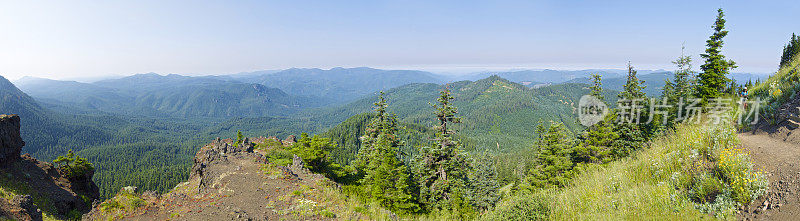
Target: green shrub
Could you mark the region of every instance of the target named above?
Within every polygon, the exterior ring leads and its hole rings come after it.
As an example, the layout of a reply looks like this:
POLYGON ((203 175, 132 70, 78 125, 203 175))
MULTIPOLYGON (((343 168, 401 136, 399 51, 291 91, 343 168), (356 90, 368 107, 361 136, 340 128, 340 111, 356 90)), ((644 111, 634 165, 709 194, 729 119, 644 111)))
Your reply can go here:
POLYGON ((100 209, 100 211, 105 213, 109 213, 113 211, 119 210, 124 208, 120 202, 115 199, 111 199, 109 200, 104 202, 99 205, 100 209))
POLYGON ((316 172, 320 172, 324 165, 331 150, 336 148, 336 144, 331 142, 329 138, 323 138, 316 135, 310 137, 307 133, 302 133, 300 139, 296 143, 291 146, 291 151, 295 154, 302 158, 305 163, 305 166, 309 169, 316 172))
POLYGON ((722 193, 725 186, 721 180, 708 174, 703 174, 699 176, 690 190, 691 197, 693 201, 699 202, 704 204, 714 202, 718 195, 722 193))
POLYGON ((510 199, 504 201, 497 205, 496 209, 483 216, 482 219, 489 220, 501 220, 505 221, 528 220, 550 220, 550 204, 549 206, 550 199, 544 195, 538 194, 530 194, 528 195, 520 195, 514 196, 510 199))
POLYGON ((265 156, 267 157, 268 161, 278 166, 286 166, 292 164, 294 155, 291 151, 283 149, 270 149, 265 151, 265 156))
POLYGON ((82 158, 74 154, 70 149, 66 156, 60 156, 52 163, 56 164, 60 171, 63 172, 68 179, 72 179, 85 176, 89 174, 94 173, 94 168, 92 164, 88 162, 87 158, 82 158))

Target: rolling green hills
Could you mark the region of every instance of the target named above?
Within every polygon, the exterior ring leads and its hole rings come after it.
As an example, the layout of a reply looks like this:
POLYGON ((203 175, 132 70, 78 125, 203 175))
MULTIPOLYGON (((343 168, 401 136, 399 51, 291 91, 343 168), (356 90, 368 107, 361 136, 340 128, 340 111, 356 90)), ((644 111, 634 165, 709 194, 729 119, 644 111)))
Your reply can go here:
MULTIPOLYGON (((147 189, 165 191, 186 178, 192 155, 203 144, 217 137, 233 137, 239 129, 247 136, 285 136, 307 132, 333 138, 341 147, 333 152, 337 162, 346 164, 357 151, 358 137, 368 117, 362 113, 370 112, 377 98, 374 94, 341 106, 302 109, 284 116, 269 115, 218 117, 192 117, 198 115, 229 116, 227 110, 261 112, 261 109, 242 107, 237 104, 259 102, 259 93, 279 92, 280 90, 244 83, 219 84, 219 80, 189 79, 187 86, 170 88, 170 81, 182 81, 180 76, 138 76, 137 84, 106 81, 102 84, 116 89, 101 89, 119 94, 147 93, 152 95, 135 98, 154 112, 168 114, 147 116, 134 114, 109 112, 52 111, 18 89, 8 81, 4 81, 0 112, 21 114, 23 138, 28 142, 24 150, 43 160, 50 160, 72 149, 95 164, 97 171, 95 178, 104 196, 110 196, 122 186, 132 185, 147 189), (232 98, 214 104, 214 96, 233 96, 244 93, 243 98, 232 98), (165 82, 153 83, 149 87, 135 88, 140 84, 162 78, 165 82), (229 87, 216 85, 249 85, 246 87, 229 87), (155 92, 147 92, 164 86, 169 88, 155 92)), ((476 81, 462 81, 444 85, 429 83, 410 84, 386 90, 390 112, 396 113, 405 126, 405 139, 409 145, 403 151, 408 155, 413 155, 417 148, 428 143, 428 131, 434 120, 433 110, 429 105, 444 87, 449 87, 456 98, 455 104, 464 118, 464 123, 457 128, 467 150, 509 150, 531 147, 535 126, 541 121, 561 121, 573 129, 579 129, 573 110, 574 103, 589 90, 585 84, 563 84, 532 89, 496 76, 476 81)), ((91 98, 89 91, 81 95, 80 90, 100 89, 75 82, 56 82, 71 85, 75 94, 91 98)), ((70 108, 73 100, 65 99, 62 108, 70 108)), ((128 105, 115 100, 112 96, 106 102, 128 105)), ((309 100, 296 99, 291 102, 313 102, 309 100)), ((39 96, 47 95, 41 89, 39 96)), ((608 98, 615 97, 610 90, 608 98)))
MULTIPOLYGON (((449 87, 456 99, 455 104, 463 118, 463 123, 456 128, 460 134, 472 140, 467 141, 469 149, 499 149, 504 150, 530 146, 534 136, 535 126, 541 122, 553 121, 565 123, 572 130, 580 129, 576 119, 577 115, 574 110, 580 97, 589 93, 588 84, 565 84, 536 88, 530 88, 496 76, 477 81, 460 81, 445 85, 431 84, 411 84, 386 91, 386 98, 389 103, 389 111, 396 113, 400 121, 431 127, 434 121, 433 110, 429 104, 434 102, 440 90, 449 87)), ((327 123, 342 122, 350 116, 371 111, 372 105, 377 99, 376 95, 361 99, 343 106, 303 113, 308 118, 327 123)), ((613 103, 616 92, 607 90, 605 97, 609 99, 608 103, 613 103)))

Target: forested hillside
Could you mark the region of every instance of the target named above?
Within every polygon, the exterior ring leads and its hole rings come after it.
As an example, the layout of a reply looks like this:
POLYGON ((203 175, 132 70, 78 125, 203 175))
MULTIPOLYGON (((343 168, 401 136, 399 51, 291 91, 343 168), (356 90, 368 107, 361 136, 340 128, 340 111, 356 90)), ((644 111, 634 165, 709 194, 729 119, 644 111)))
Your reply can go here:
POLYGON ((292 96, 278 89, 268 87, 258 84, 219 80, 207 77, 191 77, 176 75, 141 74, 119 79, 105 80, 93 83, 82 83, 71 81, 59 81, 44 79, 24 78, 19 81, 20 88, 35 97, 47 106, 66 113, 107 113, 125 115, 156 117, 178 117, 182 118, 195 117, 225 118, 236 117, 285 116, 305 108, 321 106, 321 100, 302 96, 292 96))
MULTIPOLYGON (((431 127, 436 119, 430 117, 430 105, 441 89, 449 88, 455 97, 454 104, 460 107, 464 123, 453 128, 467 139, 468 149, 507 149, 531 144, 534 125, 549 121, 563 122, 570 130, 579 130, 575 109, 579 98, 589 92, 588 84, 564 84, 533 89, 495 76, 473 82, 463 81, 443 85, 431 84, 411 84, 386 91, 386 98, 390 104, 389 111, 394 112, 401 121, 431 127)), ((341 121, 349 116, 370 111, 372 104, 378 95, 362 99, 341 107, 326 109, 318 116, 324 116, 322 120, 341 121)), ((604 95, 610 101, 616 100, 616 92, 609 90, 604 95)))

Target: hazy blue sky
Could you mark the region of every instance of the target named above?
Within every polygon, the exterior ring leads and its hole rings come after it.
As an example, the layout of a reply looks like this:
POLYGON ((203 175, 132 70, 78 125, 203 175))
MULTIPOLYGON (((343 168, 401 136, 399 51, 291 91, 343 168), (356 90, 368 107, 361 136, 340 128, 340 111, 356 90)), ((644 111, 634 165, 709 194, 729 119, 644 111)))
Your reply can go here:
POLYGON ((723 52, 739 64, 738 72, 770 72, 775 70, 783 46, 794 31, 800 33, 800 3, 795 0, 781 1, 492 1, 151 1, 0 1, 0 75, 15 79, 26 75, 59 79, 142 73, 218 74, 297 67, 345 67, 364 66, 388 68, 408 68, 438 71, 465 71, 482 69, 533 68, 569 69, 600 68, 623 68, 628 60, 641 69, 672 69, 671 61, 680 54, 681 43, 685 42, 688 52, 699 62, 698 54, 702 52, 718 7, 723 7, 727 15, 729 35, 723 52))

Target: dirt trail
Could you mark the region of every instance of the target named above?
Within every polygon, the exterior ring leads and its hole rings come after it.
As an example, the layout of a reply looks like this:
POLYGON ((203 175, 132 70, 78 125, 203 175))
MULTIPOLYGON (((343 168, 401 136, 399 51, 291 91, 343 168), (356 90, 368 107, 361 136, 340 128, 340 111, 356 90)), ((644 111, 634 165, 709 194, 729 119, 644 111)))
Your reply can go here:
POLYGON ((751 154, 756 169, 761 169, 767 176, 770 182, 768 191, 765 195, 757 199, 747 207, 741 209, 738 218, 742 220, 800 220, 800 146, 790 138, 791 133, 768 133, 763 131, 755 133, 740 133, 739 137, 742 143, 742 147, 751 154))

